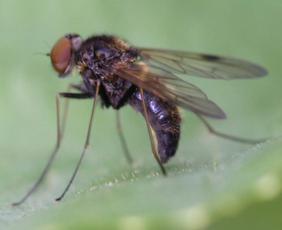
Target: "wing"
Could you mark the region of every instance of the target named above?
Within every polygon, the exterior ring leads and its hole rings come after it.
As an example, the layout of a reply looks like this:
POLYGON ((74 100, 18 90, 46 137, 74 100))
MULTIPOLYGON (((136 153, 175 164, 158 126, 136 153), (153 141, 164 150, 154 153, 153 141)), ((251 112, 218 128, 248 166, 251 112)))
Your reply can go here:
POLYGON ((235 79, 252 78, 261 77, 267 74, 267 70, 260 66, 247 61, 237 59, 218 56, 188 52, 177 51, 157 49, 140 48, 140 58, 147 64, 156 68, 160 68, 169 72, 178 74, 182 74, 214 79, 235 79))
POLYGON ((132 64, 126 68, 122 68, 118 69, 116 73, 118 76, 131 82, 137 86, 161 98, 166 101, 168 101, 186 109, 188 109, 195 113, 215 118, 222 119, 226 117, 224 112, 213 102, 209 100, 205 94, 197 87, 179 78, 172 73, 160 68, 154 67, 156 66, 151 66, 141 61, 132 64))

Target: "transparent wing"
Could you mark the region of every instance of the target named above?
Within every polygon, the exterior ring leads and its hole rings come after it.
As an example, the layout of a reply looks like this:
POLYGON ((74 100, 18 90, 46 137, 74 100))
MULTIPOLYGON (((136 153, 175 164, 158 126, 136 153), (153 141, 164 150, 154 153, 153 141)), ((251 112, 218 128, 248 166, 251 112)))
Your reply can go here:
POLYGON ((222 57, 220 56, 203 54, 188 52, 168 50, 156 49, 143 48, 139 48, 140 52, 140 57, 142 61, 155 68, 159 68, 172 73, 203 77, 207 78, 216 79, 235 79, 252 78, 261 77, 267 74, 267 70, 260 66, 247 61, 242 60, 233 58, 222 57))
POLYGON ((137 86, 140 87, 156 96, 160 97, 164 100, 169 101, 179 106, 192 111, 196 113, 215 118, 222 119, 226 117, 224 112, 213 102, 209 100, 205 94, 200 89, 193 85, 179 78, 172 73, 158 67, 151 66, 141 61, 136 63, 135 63, 126 68, 122 68, 118 69, 116 73, 118 76, 131 82, 137 86))

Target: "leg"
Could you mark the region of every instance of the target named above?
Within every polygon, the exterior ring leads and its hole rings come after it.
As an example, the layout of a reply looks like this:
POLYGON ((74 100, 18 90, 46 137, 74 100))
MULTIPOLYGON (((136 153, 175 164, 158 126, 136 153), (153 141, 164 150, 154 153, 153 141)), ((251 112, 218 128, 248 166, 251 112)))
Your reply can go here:
POLYGON ((257 144, 263 142, 264 142, 268 139, 260 139, 256 140, 252 139, 248 139, 235 136, 223 133, 217 131, 208 123, 206 119, 204 119, 201 115, 197 114, 196 114, 198 117, 204 124, 209 131, 211 133, 217 136, 227 139, 237 142, 248 144, 257 144))
POLYGON ((65 99, 63 117, 62 121, 61 136, 62 136, 61 139, 63 138, 65 130, 66 122, 68 114, 69 106, 69 99, 88 99, 93 97, 92 95, 87 92, 83 85, 84 84, 69 84, 69 85, 66 92, 59 93, 60 97, 66 98, 65 99), (70 93, 71 89, 73 89, 78 91, 81 93, 70 93))
POLYGON ((58 94, 56 97, 56 101, 57 119, 57 141, 54 149, 43 171, 38 179, 35 183, 22 199, 21 199, 17 202, 11 204, 14 206, 16 206, 22 204, 38 187, 41 183, 45 177, 48 171, 54 160, 55 156, 56 156, 60 146, 61 142, 61 136, 60 117, 60 101, 59 103, 60 98, 58 94))
POLYGON ((131 166, 133 162, 133 161, 129 151, 128 148, 128 146, 125 139, 122 128, 120 116, 120 113, 117 109, 116 115, 116 119, 117 129, 122 146, 125 157, 127 161, 131 166))
POLYGON ((69 99, 89 99, 94 97, 91 94, 87 93, 71 93, 69 92, 71 88, 76 89, 78 88, 74 87, 76 85, 70 85, 68 88, 67 92, 59 93, 60 97, 61 97, 65 98, 64 109, 63 117, 62 121, 61 136, 61 140, 63 137, 65 132, 66 122, 68 114, 69 108, 69 99))
MULTIPOLYGON (((65 93, 61 93, 56 96, 56 100, 57 128, 57 139, 56 144, 48 161, 45 167, 40 176, 28 192, 18 202, 12 203, 13 207, 21 204, 34 192, 35 192, 44 179, 50 168, 59 150, 62 138, 64 133, 67 115, 68 107, 68 101, 67 99, 65 103, 63 117, 62 125, 61 127, 60 120, 60 98, 65 96, 62 95, 65 93)), ((71 98, 78 98, 73 95, 73 97, 68 97, 71 98)))
POLYGON ((150 139, 151 144, 152 152, 163 174, 163 175, 167 175, 166 171, 160 160, 157 150, 157 149, 154 137, 150 126, 149 121, 147 109, 145 103, 145 101, 143 89, 140 88, 140 90, 142 98, 142 104, 144 112, 146 123, 150 139))
MULTIPOLYGON (((96 99, 94 99, 89 123, 86 139, 83 150, 80 156, 80 158, 70 179, 66 187, 61 195, 57 198, 56 197, 56 201, 60 201, 64 196, 69 189, 78 171, 85 154, 87 149, 88 149, 91 132, 93 120, 94 115, 96 106, 96 99)), ((96 98, 97 98, 99 91, 100 83, 98 82, 96 86, 95 97, 96 98)))

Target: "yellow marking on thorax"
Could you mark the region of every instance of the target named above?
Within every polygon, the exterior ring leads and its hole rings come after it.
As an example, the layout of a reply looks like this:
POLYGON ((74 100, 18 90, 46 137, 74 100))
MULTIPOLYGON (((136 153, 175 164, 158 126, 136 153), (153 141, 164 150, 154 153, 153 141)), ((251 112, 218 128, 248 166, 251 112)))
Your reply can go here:
POLYGON ((141 79, 144 81, 146 80, 146 76, 149 71, 149 69, 148 65, 143 62, 139 62, 138 65, 140 68, 141 69, 139 77, 141 79))
POLYGON ((77 65, 76 66, 78 70, 80 73, 84 72, 85 68, 86 70, 87 64, 83 61, 79 61, 77 65))
POLYGON ((116 48, 121 49, 119 50, 125 51, 129 49, 130 48, 129 44, 128 44, 123 40, 119 38, 115 38, 114 40, 116 48))

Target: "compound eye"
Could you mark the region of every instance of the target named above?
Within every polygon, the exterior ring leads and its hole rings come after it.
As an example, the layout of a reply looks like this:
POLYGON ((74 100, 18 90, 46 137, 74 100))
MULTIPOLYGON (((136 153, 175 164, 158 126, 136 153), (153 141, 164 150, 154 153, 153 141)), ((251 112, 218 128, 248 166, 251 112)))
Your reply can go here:
POLYGON ((57 42, 53 47, 51 51, 50 56, 53 68, 60 74, 58 75, 63 75, 67 73, 68 72, 68 68, 70 65, 72 54, 72 47, 71 40, 65 37, 60 38, 57 42))

